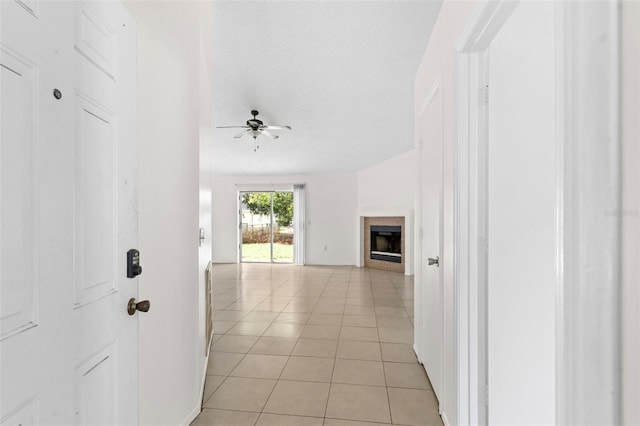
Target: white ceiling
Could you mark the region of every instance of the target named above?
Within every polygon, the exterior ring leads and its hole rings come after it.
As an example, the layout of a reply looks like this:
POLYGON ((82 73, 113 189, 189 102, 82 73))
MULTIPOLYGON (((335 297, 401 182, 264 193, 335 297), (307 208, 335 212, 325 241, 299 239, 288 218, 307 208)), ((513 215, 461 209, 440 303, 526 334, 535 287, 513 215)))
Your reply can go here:
POLYGON ((212 88, 214 125, 244 125, 252 109, 258 109, 265 124, 290 125, 293 130, 279 133, 281 139, 258 138, 260 149, 254 153, 252 138, 233 139, 239 129, 214 129, 213 150, 214 174, 281 174, 318 173, 361 170, 413 148, 413 87, 415 75, 442 1, 218 1, 214 3, 212 88))

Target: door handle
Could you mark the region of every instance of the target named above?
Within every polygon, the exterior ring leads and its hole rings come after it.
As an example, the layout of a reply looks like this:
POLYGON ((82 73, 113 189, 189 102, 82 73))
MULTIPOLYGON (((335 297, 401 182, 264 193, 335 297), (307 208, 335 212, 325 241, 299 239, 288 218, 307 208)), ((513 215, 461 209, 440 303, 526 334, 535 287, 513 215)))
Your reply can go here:
POLYGON ((439 267, 439 256, 434 257, 436 258, 428 258, 428 265, 431 266, 436 265, 434 266, 439 267))
POLYGON ((201 247, 205 239, 205 229, 203 228, 199 228, 199 247, 201 247))
POLYGON ((146 300, 138 302, 137 303, 135 298, 131 298, 128 303, 127 310, 128 314, 130 315, 134 315, 136 311, 147 312, 149 311, 150 307, 150 301, 146 300))

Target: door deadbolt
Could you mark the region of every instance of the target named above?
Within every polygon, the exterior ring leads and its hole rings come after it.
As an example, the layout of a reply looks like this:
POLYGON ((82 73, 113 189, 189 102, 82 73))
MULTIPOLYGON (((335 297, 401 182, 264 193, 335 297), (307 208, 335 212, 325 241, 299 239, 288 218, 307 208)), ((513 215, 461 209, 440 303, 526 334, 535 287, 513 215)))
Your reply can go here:
POLYGON ((134 278, 142 273, 142 268, 140 265, 140 254, 138 250, 134 249, 130 249, 127 253, 127 278, 134 278))
POLYGON ((434 257, 436 258, 428 258, 428 265, 431 266, 436 265, 434 266, 439 267, 439 256, 434 257))
POLYGON ((147 312, 149 311, 150 307, 150 301, 146 300, 138 302, 137 303, 135 298, 131 298, 128 303, 127 310, 128 314, 130 315, 134 315, 136 311, 147 312))

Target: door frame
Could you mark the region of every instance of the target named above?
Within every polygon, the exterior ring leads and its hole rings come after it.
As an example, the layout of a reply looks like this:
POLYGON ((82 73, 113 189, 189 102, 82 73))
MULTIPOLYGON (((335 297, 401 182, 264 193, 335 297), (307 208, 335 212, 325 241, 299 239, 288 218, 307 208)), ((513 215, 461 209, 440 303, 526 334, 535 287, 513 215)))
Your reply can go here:
POLYGON ((637 403, 640 399, 640 290, 637 284, 640 279, 640 266, 637 261, 640 256, 640 175, 637 165, 637 160, 640 153, 640 126, 637 120, 637 113, 640 109, 640 35, 640 3, 628 1, 622 4, 623 9, 621 26, 622 48, 622 136, 623 144, 621 157, 623 162, 622 185, 623 189, 621 210, 622 224, 622 293, 622 330, 623 350, 622 359, 623 383, 622 406, 623 414, 622 423, 628 425, 640 424, 640 407, 637 403))
POLYGON ((454 58, 455 85, 454 106, 456 121, 454 128, 454 310, 454 329, 455 335, 454 346, 457 395, 457 417, 460 424, 488 424, 488 347, 487 230, 487 183, 488 101, 488 50, 490 43, 518 5, 518 1, 496 1, 484 3, 455 47, 454 58))
MULTIPOLYGON (((293 194, 294 190, 292 189, 273 189, 242 189, 238 191, 238 263, 254 263, 277 264, 294 264, 295 260, 295 254, 291 262, 275 262, 273 258, 274 252, 274 240, 274 194, 278 192, 289 192, 293 194), (242 232, 243 234, 242 225, 242 193, 270 193, 270 257, 269 261, 259 261, 251 262, 253 261, 244 262, 242 259, 242 232)), ((295 196, 292 201, 295 202, 295 196)), ((295 251, 295 245, 294 247, 294 253, 295 251)))
POLYGON ((560 240, 558 249, 560 284, 557 301, 557 422, 564 424, 621 424, 620 329, 620 232, 621 214, 620 153, 621 149, 620 114, 620 6, 618 2, 560 2, 559 7, 562 43, 558 50, 561 90, 557 99, 564 113, 558 128, 564 180, 558 194, 561 210, 559 218, 560 240), (592 323, 594 327, 582 327, 592 323))
MULTIPOLYGON (((573 424, 589 417, 599 423, 619 423, 620 387, 619 294, 619 214, 619 176, 619 11, 617 2, 590 4, 559 2, 557 6, 557 101, 559 116, 557 124, 558 156, 557 216, 556 377, 556 419, 559 424, 573 424), (580 373, 605 368, 606 374, 604 386, 594 386, 596 379, 580 373), (588 315, 584 312, 597 313, 599 326, 596 330, 581 327, 588 315), (584 265, 596 265, 596 273, 588 274, 584 265), (581 291, 585 285, 598 289, 599 293, 581 291), (606 43, 597 40, 603 33, 607 35, 606 43), (602 144, 603 136, 612 143, 602 144)), ((454 54, 455 87, 454 108, 456 119, 454 142, 454 317, 457 415, 460 424, 487 424, 488 403, 487 370, 487 216, 486 193, 488 120, 487 61, 489 44, 518 5, 514 0, 483 1, 456 46, 454 54)))

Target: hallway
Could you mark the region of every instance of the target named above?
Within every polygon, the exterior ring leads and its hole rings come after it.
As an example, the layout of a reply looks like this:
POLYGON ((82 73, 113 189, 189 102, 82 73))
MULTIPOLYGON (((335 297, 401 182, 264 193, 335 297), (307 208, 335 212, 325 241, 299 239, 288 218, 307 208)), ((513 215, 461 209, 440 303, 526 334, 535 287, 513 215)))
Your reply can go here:
POLYGON ((257 264, 217 264, 213 269, 214 341, 207 371, 203 411, 191 425, 256 425, 363 426, 371 424, 418 425, 441 425, 436 400, 425 372, 413 354, 413 278, 396 273, 350 267, 328 267, 257 264))

